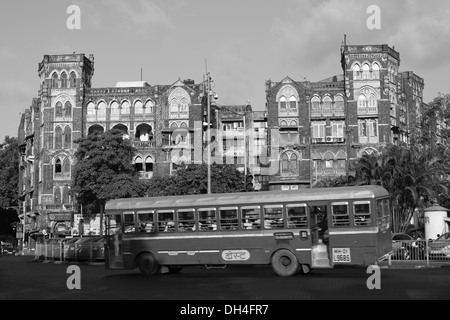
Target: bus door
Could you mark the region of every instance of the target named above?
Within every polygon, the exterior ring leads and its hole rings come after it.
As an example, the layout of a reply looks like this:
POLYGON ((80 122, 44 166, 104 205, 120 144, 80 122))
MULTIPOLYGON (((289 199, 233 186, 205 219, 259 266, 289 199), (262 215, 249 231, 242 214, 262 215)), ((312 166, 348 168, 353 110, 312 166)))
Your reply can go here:
POLYGON ((329 213, 328 206, 325 202, 323 203, 314 203, 314 205, 308 205, 309 212, 312 247, 312 267, 330 267, 329 250, 328 213, 329 213))
POLYGON ((119 269, 123 268, 122 242, 122 217, 120 213, 115 214, 106 215, 106 231, 105 254, 105 263, 107 269, 119 269))

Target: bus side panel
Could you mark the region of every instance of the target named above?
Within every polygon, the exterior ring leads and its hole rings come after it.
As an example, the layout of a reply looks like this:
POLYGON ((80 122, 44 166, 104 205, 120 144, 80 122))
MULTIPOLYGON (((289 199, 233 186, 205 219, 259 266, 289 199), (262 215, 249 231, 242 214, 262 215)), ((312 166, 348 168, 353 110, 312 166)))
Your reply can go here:
POLYGON ((377 233, 366 233, 367 230, 360 229, 353 232, 347 228, 345 229, 330 228, 329 249, 329 253, 332 264, 361 265, 368 265, 375 264, 378 259, 377 252, 377 233))
POLYGON ((298 258, 300 263, 311 264, 311 242, 309 238, 301 240, 299 234, 299 230, 292 230, 292 239, 275 239, 274 231, 259 231, 256 233, 238 233, 226 232, 219 234, 217 232, 211 233, 191 234, 187 237, 182 235, 175 235, 155 234, 154 236, 140 237, 135 237, 131 239, 125 239, 124 244, 124 262, 126 267, 135 266, 136 256, 132 256, 130 252, 151 252, 155 254, 158 260, 161 265, 168 265, 239 264, 269 264, 271 256, 277 249, 287 249, 293 252, 298 258))

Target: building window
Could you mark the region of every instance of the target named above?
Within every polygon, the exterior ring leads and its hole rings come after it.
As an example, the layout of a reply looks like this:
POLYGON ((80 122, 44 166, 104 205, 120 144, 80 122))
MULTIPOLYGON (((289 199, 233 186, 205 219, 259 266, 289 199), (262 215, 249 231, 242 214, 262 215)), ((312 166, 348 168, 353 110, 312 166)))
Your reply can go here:
POLYGON ((138 100, 138 101, 135 102, 134 108, 134 112, 136 115, 140 115, 144 113, 143 105, 142 102, 138 100))
POLYGON ((366 64, 368 63, 364 64, 362 70, 363 70, 362 77, 364 79, 370 79, 370 68, 368 64, 366 64))
POLYGON ((331 123, 332 131, 332 136, 335 137, 344 137, 344 123, 342 122, 333 122, 331 123))
POLYGON ((55 71, 52 75, 52 79, 51 84, 52 88, 58 88, 58 75, 55 71))
POLYGON ((70 86, 71 88, 75 88, 76 86, 76 76, 75 72, 72 71, 70 74, 70 86))
POLYGON ((295 97, 293 96, 291 96, 289 100, 289 108, 292 109, 297 109, 297 101, 295 97))
POLYGON ((70 160, 69 158, 65 158, 63 162, 63 173, 62 173, 64 178, 66 179, 70 179, 71 173, 71 167, 70 160))
POLYGON ((119 105, 116 100, 111 103, 110 112, 110 118, 111 120, 115 120, 119 119, 120 111, 119 105))
POLYGON ((367 107, 366 106, 366 97, 363 95, 359 95, 358 100, 358 107, 363 108, 367 107))
POLYGON ((55 116, 56 118, 64 116, 63 115, 63 106, 61 102, 59 101, 58 101, 55 106, 55 116))
POLYGON ((62 173, 62 166, 61 161, 58 157, 55 161, 55 165, 54 170, 55 176, 61 175, 62 173))
POLYGON ((312 123, 312 138, 325 138, 325 123, 321 122, 322 123, 312 123))
POLYGON ((71 134, 71 130, 70 126, 67 125, 64 130, 64 149, 70 149, 71 147, 72 139, 71 134))
POLYGON ((336 95, 334 99, 335 103, 335 109, 341 111, 345 110, 344 109, 344 98, 343 100, 342 96, 338 95, 337 97, 336 95))
POLYGON ((360 66, 357 64, 356 63, 353 67, 353 78, 355 79, 359 79, 360 77, 360 66))
POLYGON ((330 111, 332 107, 332 101, 330 97, 327 96, 323 98, 323 107, 324 111, 330 111))
POLYGON ((298 170, 298 158, 296 154, 294 153, 284 153, 281 157, 281 173, 283 174, 296 175, 298 170))
POLYGON ((372 75, 374 79, 379 79, 380 77, 380 68, 378 64, 376 63, 374 63, 372 67, 372 75))
POLYGON ((67 88, 68 86, 68 78, 66 73, 64 71, 61 75, 61 87, 63 88, 67 88))
POLYGON ((57 149, 62 149, 62 128, 59 126, 58 125, 55 129, 55 141, 54 148, 57 149))
POLYGON ((64 106, 64 117, 67 118, 71 118, 72 114, 72 107, 70 102, 68 101, 67 101, 64 106))
POLYGON ((121 113, 122 115, 126 115, 130 114, 130 103, 128 101, 124 101, 123 103, 122 101, 121 109, 121 113))
POLYGON ((97 109, 97 119, 100 120, 106 120, 106 109, 107 107, 105 102, 103 101, 102 101, 98 104, 97 109))
POLYGON ((282 96, 279 101, 279 107, 282 109, 286 109, 286 106, 287 102, 286 97, 282 96))

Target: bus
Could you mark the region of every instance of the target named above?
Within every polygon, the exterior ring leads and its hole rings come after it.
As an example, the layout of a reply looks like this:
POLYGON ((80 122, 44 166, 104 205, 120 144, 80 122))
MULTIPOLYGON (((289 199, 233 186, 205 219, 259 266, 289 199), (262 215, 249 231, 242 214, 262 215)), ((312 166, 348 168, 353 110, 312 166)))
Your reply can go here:
POLYGON ((105 242, 105 269, 138 269, 145 275, 154 275, 159 273, 178 272, 184 266, 222 267, 246 264, 271 266, 275 274, 282 276, 292 276, 300 272, 306 273, 315 268, 332 268, 338 265, 376 265, 392 251, 390 221, 389 194, 383 187, 370 185, 346 187, 250 192, 117 199, 108 201, 105 206, 106 237, 105 242))

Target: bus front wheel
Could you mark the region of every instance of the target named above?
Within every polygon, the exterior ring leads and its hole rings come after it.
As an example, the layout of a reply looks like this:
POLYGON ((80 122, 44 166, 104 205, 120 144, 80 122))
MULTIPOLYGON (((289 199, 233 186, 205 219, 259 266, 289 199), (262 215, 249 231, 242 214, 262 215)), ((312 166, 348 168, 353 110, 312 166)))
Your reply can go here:
POLYGON ((272 257, 272 267, 275 273, 280 276, 292 276, 299 272, 300 264, 297 259, 295 255, 289 250, 283 249, 276 251, 272 257))
POLYGON ((153 254, 146 252, 148 253, 144 253, 140 254, 138 262, 138 266, 141 273, 147 276, 149 276, 154 275, 158 273, 160 269, 160 266, 156 258, 153 254))

